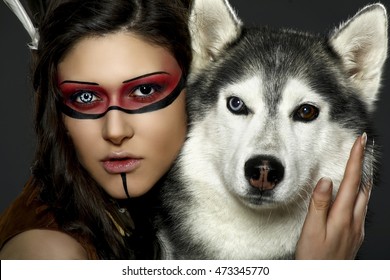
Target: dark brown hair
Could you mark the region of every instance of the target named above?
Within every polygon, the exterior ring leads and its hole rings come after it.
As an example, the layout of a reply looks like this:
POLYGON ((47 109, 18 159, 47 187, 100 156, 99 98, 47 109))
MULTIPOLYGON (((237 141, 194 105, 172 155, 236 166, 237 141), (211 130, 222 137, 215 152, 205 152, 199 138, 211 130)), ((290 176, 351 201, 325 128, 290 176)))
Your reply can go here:
MULTIPOLYGON (((187 25, 187 16, 189 8, 189 1, 159 0, 70 0, 57 2, 44 10, 45 15, 34 16, 38 26, 40 38, 38 48, 33 54, 33 84, 35 91, 35 125, 37 136, 37 147, 33 169, 33 176, 36 186, 41 188, 41 199, 50 206, 62 230, 67 232, 84 236, 96 246, 100 259, 151 258, 157 257, 157 249, 153 225, 147 221, 153 216, 147 209, 139 210, 135 209, 131 214, 136 223, 137 239, 133 242, 127 243, 115 229, 110 215, 116 217, 115 203, 89 175, 80 164, 76 156, 74 147, 66 132, 60 107, 60 94, 56 82, 58 64, 75 44, 85 37, 99 36, 120 31, 128 31, 136 34, 153 44, 166 48, 173 54, 181 67, 184 75, 187 75, 191 59, 190 37, 187 25)), ((126 228, 131 221, 116 219, 120 226, 126 228)), ((135 208, 146 204, 134 202, 135 208)))

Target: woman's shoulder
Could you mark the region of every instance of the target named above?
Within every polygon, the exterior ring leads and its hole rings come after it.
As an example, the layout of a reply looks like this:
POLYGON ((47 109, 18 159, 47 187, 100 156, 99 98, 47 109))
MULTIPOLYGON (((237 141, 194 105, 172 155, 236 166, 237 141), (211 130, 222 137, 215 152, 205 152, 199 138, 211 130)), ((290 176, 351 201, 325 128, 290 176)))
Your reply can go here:
POLYGON ((47 259, 87 259, 88 257, 87 253, 80 243, 71 236, 60 231, 43 229, 33 229, 21 233, 15 236, 8 241, 0 251, 0 259, 39 259, 43 260, 47 259))

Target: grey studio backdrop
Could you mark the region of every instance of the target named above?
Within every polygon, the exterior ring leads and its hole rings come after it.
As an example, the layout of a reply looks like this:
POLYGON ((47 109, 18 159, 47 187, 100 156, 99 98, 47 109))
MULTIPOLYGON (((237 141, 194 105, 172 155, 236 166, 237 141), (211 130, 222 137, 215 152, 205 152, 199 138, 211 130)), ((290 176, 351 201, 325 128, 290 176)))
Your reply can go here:
MULTIPOLYGON (((1 0, 0 5, 0 92, 1 99, 0 106, 1 141, 0 148, 0 211, 3 211, 20 192, 29 176, 35 145, 32 116, 33 107, 32 100, 32 93, 29 78, 29 50, 27 46, 29 38, 22 26, 1 0)), ((288 27, 320 33, 330 30, 349 17, 362 7, 371 2, 362 0, 337 0, 320 1, 298 0, 265 0, 261 1, 251 0, 244 1, 230 0, 232 5, 238 13, 239 17, 247 24, 254 24, 269 25, 275 27, 288 27)), ((376 139, 376 143, 382 146, 382 154, 381 181, 372 193, 366 230, 366 237, 358 255, 360 259, 390 259, 390 134, 388 129, 390 117, 390 59, 387 64, 383 78, 383 85, 377 109, 376 118, 377 130, 380 136, 376 139)), ((381 1, 390 10, 390 0, 381 1)))

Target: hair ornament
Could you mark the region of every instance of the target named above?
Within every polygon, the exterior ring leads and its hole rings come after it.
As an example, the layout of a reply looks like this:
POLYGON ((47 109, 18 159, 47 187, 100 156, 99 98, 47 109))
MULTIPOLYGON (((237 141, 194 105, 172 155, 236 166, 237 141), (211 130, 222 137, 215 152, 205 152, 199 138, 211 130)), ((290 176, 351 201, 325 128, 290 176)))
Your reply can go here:
POLYGON ((38 50, 38 46, 39 36, 38 31, 34 26, 29 16, 23 6, 20 2, 19 0, 3 0, 5 3, 13 12, 18 18, 30 36, 32 40, 28 45, 30 49, 34 50, 38 50))

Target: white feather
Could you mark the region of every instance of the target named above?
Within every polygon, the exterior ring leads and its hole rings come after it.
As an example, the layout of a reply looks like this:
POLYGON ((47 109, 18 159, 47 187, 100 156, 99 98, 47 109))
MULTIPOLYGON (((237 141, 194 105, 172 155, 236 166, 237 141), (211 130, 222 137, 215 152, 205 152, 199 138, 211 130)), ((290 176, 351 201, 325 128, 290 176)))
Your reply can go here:
POLYGON ((29 45, 30 48, 36 50, 38 46, 39 35, 37 30, 34 26, 29 16, 23 6, 20 2, 19 0, 3 0, 7 6, 11 9, 21 22, 27 31, 30 36, 32 40, 32 41, 29 45))

